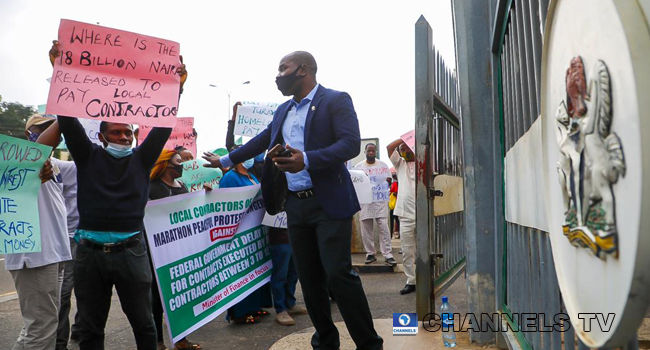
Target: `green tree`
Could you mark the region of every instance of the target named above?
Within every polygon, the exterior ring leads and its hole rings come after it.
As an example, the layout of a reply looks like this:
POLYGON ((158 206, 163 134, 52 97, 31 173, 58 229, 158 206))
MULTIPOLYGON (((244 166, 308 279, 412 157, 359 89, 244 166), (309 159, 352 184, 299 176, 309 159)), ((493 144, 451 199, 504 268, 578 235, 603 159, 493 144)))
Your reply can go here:
POLYGON ((16 102, 10 102, 2 101, 2 97, 0 95, 0 133, 14 137, 25 139, 24 130, 25 124, 28 118, 37 111, 31 106, 26 106, 16 102))

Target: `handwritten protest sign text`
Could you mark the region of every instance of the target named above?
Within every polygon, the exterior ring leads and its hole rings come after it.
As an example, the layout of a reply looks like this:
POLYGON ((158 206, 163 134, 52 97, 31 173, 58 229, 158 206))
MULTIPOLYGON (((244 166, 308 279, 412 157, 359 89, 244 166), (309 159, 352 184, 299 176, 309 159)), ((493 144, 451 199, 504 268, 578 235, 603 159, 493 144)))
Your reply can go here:
POLYGON ((204 167, 203 165, 209 163, 205 160, 200 158, 187 161, 182 163, 183 169, 182 177, 180 178, 181 182, 185 185, 189 192, 194 192, 202 190, 206 184, 207 185, 214 189, 218 188, 221 179, 223 175, 222 171, 219 169, 204 167))
POLYGON ((372 197, 372 186, 368 177, 363 171, 359 170, 350 170, 350 176, 358 198, 360 204, 365 204, 373 202, 372 197))
POLYGON ((40 226, 38 210, 38 195, 41 184, 39 173, 52 148, 31 142, 14 138, 0 134, 0 253, 5 254, 41 252, 40 226))
POLYGON ((282 228, 287 228, 287 216, 286 212, 281 212, 273 216, 267 213, 266 213, 262 222, 262 225, 271 227, 282 228))
POLYGON ((415 152, 415 130, 412 130, 407 133, 401 136, 401 138, 404 142, 411 150, 413 152, 415 152))
POLYGON ((180 77, 177 72, 181 64, 179 57, 180 45, 175 42, 105 27, 63 19, 60 24, 58 38, 61 55, 55 60, 47 105, 47 113, 52 114, 114 122, 164 126, 170 127, 174 125, 178 108, 180 77))
MULTIPOLYGON (((172 133, 165 145, 164 149, 172 150, 179 146, 181 146, 191 151, 194 157, 197 157, 196 136, 194 133, 194 117, 188 117, 186 118, 177 118, 177 122, 173 129, 172 133)), ((141 144, 150 132, 153 127, 142 124, 139 128, 138 137, 138 143, 141 144)))
POLYGON ((372 202, 387 202, 389 199, 389 185, 386 179, 392 176, 387 165, 381 161, 377 160, 371 165, 363 161, 355 166, 355 170, 363 171, 368 177, 372 190, 372 202))
POLYGON ((272 122, 275 111, 277 109, 278 105, 274 103, 263 103, 255 104, 251 102, 247 102, 237 108, 237 115, 235 121, 234 135, 238 135, 252 137, 256 136, 267 128, 268 125, 272 122))

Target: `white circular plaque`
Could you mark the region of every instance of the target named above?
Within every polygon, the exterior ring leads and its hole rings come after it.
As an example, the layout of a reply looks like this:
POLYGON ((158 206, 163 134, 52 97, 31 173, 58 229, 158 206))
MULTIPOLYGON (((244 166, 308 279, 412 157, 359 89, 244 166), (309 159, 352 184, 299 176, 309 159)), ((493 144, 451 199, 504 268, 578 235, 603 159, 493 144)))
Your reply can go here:
POLYGON ((542 109, 543 164, 550 238, 560 288, 573 327, 582 341, 590 347, 622 347, 637 332, 650 300, 650 33, 644 13, 637 1, 621 0, 558 0, 551 3, 545 30, 541 87, 542 109), (603 315, 600 322, 587 314, 603 315))

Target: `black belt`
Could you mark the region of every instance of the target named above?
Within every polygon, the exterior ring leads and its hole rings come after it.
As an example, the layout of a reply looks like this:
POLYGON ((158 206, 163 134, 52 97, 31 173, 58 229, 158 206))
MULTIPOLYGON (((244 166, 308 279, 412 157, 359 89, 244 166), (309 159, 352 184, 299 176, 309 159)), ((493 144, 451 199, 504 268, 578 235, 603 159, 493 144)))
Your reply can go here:
POLYGON ((298 198, 303 199, 315 196, 313 189, 307 189, 309 190, 295 191, 297 192, 291 191, 289 191, 290 194, 298 198))
POLYGON ((103 244, 94 242, 90 240, 86 239, 81 239, 79 243, 80 244, 89 248, 102 251, 106 253, 118 252, 123 250, 127 248, 132 248, 137 246, 141 244, 140 234, 139 234, 117 243, 105 243, 103 244))

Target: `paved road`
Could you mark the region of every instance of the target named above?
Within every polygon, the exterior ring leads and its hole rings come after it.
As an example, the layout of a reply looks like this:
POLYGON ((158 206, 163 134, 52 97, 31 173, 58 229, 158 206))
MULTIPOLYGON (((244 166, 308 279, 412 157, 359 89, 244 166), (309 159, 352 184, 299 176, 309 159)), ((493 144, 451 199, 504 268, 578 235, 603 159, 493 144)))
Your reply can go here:
MULTIPOLYGON (((274 322, 274 311, 270 310, 271 314, 259 324, 253 325, 240 325, 228 324, 222 315, 194 333, 189 336, 191 340, 202 344, 204 349, 237 349, 244 348, 253 350, 270 348, 275 342, 287 335, 312 326, 308 316, 297 316, 297 325, 290 327, 283 327, 274 322)), ((403 273, 370 273, 361 275, 363 283, 374 318, 392 318, 393 313, 415 312, 415 293, 404 296, 399 295, 398 291, 403 287, 405 280, 403 273)), ((135 349, 132 332, 115 292, 113 302, 106 330, 106 349, 135 349)), ((17 299, 0 303, 0 344, 13 344, 22 326, 22 322, 17 299)), ((464 278, 459 278, 447 293, 457 306, 466 304, 466 290, 464 278)), ((343 321, 335 303, 332 303, 332 315, 335 322, 343 321)), ((303 300, 300 288, 298 288, 297 297, 301 306, 303 300)), ((78 349, 77 343, 70 343, 69 350, 78 349)), ((3 276, 9 274, 2 270, 3 276)), ((171 345, 167 339, 167 346, 171 345)))
POLYGON ((0 300, 8 298, 15 295, 15 290, 13 281, 11 276, 9 272, 5 270, 5 256, 0 253, 0 300))

